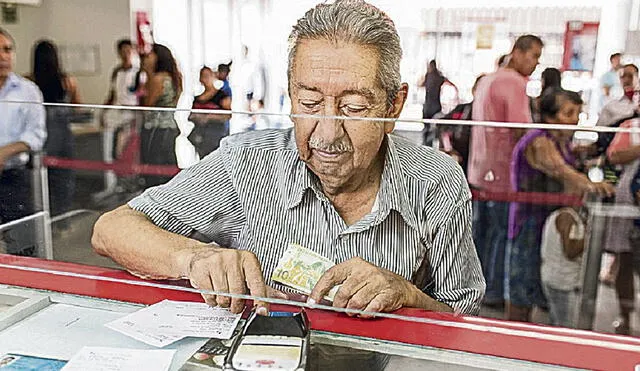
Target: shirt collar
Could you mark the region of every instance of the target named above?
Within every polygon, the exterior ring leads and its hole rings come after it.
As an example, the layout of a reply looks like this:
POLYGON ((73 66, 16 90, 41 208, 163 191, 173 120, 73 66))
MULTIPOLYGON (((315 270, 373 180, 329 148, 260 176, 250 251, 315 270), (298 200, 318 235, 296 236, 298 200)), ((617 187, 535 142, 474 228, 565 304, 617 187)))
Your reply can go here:
POLYGON ((5 81, 4 85, 0 87, 0 91, 6 91, 19 85, 19 78, 15 73, 11 72, 5 81))
MULTIPOLYGON (((397 151, 397 147, 392 136, 387 135, 383 145, 386 149, 385 160, 381 182, 377 197, 377 210, 371 210, 376 213, 373 224, 380 224, 392 210, 397 211, 409 226, 418 230, 417 216, 413 213, 406 185, 397 151)), ((317 179, 302 160, 298 156, 288 176, 287 182, 281 182, 290 185, 286 194, 286 207, 290 209, 298 206, 307 190, 311 189, 319 199, 326 200, 317 179)))

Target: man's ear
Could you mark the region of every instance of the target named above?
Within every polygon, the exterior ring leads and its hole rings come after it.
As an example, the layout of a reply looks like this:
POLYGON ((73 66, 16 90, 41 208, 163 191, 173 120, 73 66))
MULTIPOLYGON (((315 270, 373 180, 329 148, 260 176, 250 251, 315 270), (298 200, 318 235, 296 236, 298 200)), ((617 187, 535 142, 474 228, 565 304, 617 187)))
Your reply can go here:
MULTIPOLYGON (((395 98, 392 103, 391 107, 389 109, 389 118, 398 118, 400 115, 404 105, 408 96, 408 83, 402 83, 400 88, 397 93, 395 98)), ((395 124, 394 122, 389 122, 385 122, 385 132, 389 133, 393 131, 395 124)))

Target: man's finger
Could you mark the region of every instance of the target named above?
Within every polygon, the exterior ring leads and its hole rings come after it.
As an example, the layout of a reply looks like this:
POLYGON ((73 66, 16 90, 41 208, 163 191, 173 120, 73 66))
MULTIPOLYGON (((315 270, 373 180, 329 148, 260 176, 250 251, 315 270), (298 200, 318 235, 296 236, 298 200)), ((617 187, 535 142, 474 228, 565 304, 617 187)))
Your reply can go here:
POLYGON ((347 303, 346 308, 350 309, 365 310, 370 303, 378 294, 377 288, 373 285, 367 284, 355 293, 347 303))
MULTIPOLYGON (((212 277, 213 287, 215 291, 220 292, 229 292, 229 289, 226 275, 225 268, 221 267, 212 267, 210 270, 210 276, 212 277)), ((219 306, 224 308, 228 308, 231 302, 230 297, 221 295, 216 296, 216 301, 219 306)))
MULTIPOLYGON (((385 311, 388 299, 385 298, 384 295, 376 295, 370 302, 364 310, 366 312, 373 312, 377 313, 385 311)), ((371 315, 366 314, 368 315, 362 315, 359 317, 364 318, 372 318, 375 316, 371 315)))
POLYGON ((325 272, 317 282, 309 296, 308 303, 314 304, 321 302, 322 298, 335 286, 344 282, 347 278, 349 270, 347 266, 348 262, 344 262, 334 266, 325 272))
MULTIPOLYGON (((246 284, 252 297, 259 298, 263 298, 267 297, 267 287, 264 281, 260 264, 257 258, 252 254, 247 254, 247 257, 243 261, 243 268, 246 284)), ((254 299, 254 305, 256 308, 256 312, 261 315, 268 315, 268 303, 261 300, 254 299)))
MULTIPOLYGON (((245 294, 245 283, 244 276, 239 266, 234 265, 227 271, 227 277, 229 289, 229 292, 233 294, 245 294)), ((241 313, 244 308, 244 299, 236 298, 231 298, 231 311, 234 313, 241 313)))
POLYGON ((368 282, 351 278, 345 280, 340 287, 334 297, 333 303, 333 307, 344 308, 348 305, 347 304, 354 294, 364 287, 368 282))
MULTIPOLYGON (((208 271, 195 269, 191 273, 190 282, 193 287, 199 290, 207 290, 214 291, 212 281, 208 271), (203 273, 206 272, 206 274, 203 273)), ((217 304, 215 295, 201 293, 206 303, 211 306, 216 306, 217 304)))

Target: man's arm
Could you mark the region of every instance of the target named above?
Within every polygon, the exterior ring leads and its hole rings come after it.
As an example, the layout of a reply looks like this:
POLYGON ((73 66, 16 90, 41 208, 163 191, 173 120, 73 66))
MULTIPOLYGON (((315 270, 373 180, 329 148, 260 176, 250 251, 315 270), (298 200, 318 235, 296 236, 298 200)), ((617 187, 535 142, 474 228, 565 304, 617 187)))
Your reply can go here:
POLYGON ((97 252, 102 255, 110 257, 133 273, 146 278, 157 279, 179 279, 187 276, 189 255, 197 249, 206 246, 206 244, 163 229, 157 226, 143 213, 135 210, 125 204, 113 211, 103 214, 95 224, 91 242, 97 252))
POLYGON ((25 125, 24 130, 20 136, 18 141, 0 147, 0 170, 4 167, 4 163, 10 158, 21 153, 32 151, 41 151, 47 136, 45 122, 45 110, 42 104, 43 99, 41 94, 34 85, 32 93, 26 100, 34 103, 26 103, 25 125))
MULTIPOLYGON (((248 292, 255 296, 263 297, 267 294, 259 261, 251 252, 201 243, 186 237, 196 230, 215 239, 221 244, 228 241, 219 235, 235 236, 243 226, 244 215, 228 169, 231 161, 228 148, 224 144, 205 160, 181 172, 167 184, 149 189, 125 206, 104 215, 96 222, 92 242, 97 252, 109 256, 133 273, 146 278, 187 278, 195 288, 227 293, 244 294, 248 292)), ((243 299, 231 299, 227 296, 202 294, 208 304, 230 307, 236 313, 243 309, 243 299)), ((264 303, 257 302, 259 306, 267 307, 264 303)))
MULTIPOLYGON (((237 294, 247 294, 247 289, 251 295, 258 297, 267 297, 267 292, 259 262, 251 252, 223 248, 206 244, 162 229, 153 224, 143 213, 136 211, 125 205, 100 217, 93 228, 92 244, 99 254, 109 256, 129 270, 132 274, 148 279, 175 279, 184 278, 189 279, 193 287, 205 290, 237 294)), ((244 301, 226 296, 203 294, 205 301, 213 306, 218 305, 231 308, 232 312, 239 313, 244 309, 244 301)), ((257 301, 256 305, 263 308, 260 314, 266 314, 267 304, 257 301)))
POLYGON ((111 105, 114 103, 115 99, 115 82, 119 68, 117 67, 115 68, 114 68, 111 74, 111 77, 109 86, 109 90, 107 98, 104 103, 104 105, 111 105))
POLYGON ((30 150, 29 146, 24 142, 15 142, 4 146, 0 146, 0 172, 2 171, 7 160, 12 157, 21 153, 26 152, 30 150))
POLYGON ((450 312, 455 311, 467 314, 478 314, 480 303, 485 291, 485 284, 480 265, 471 236, 471 208, 470 193, 463 176, 462 171, 458 169, 458 178, 461 183, 460 200, 447 211, 451 215, 446 223, 438 227, 438 231, 434 237, 432 246, 427 250, 424 259, 430 264, 423 264, 422 269, 430 269, 431 280, 425 288, 416 286, 402 277, 385 269, 380 268, 357 257, 336 265, 327 271, 317 283, 309 297, 311 303, 319 302, 334 286, 341 284, 334 298, 333 306, 337 307, 362 310, 370 312, 388 312, 404 307, 412 307, 435 311, 450 312))
POLYGON ((426 252, 430 263, 432 281, 423 290, 438 301, 449 306, 459 313, 478 315, 480 307, 480 303, 485 293, 485 282, 472 238, 471 225, 471 199, 457 202, 448 221, 440 227, 434 237, 433 246, 426 252))

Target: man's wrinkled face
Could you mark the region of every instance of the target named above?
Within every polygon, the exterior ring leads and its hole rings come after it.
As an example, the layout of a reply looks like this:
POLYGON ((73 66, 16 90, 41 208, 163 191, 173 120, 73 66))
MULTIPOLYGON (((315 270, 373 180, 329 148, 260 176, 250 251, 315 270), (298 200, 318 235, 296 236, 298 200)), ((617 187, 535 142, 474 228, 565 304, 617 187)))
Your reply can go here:
MULTIPOLYGON (((334 43, 324 40, 304 40, 299 43, 291 73, 290 92, 293 114, 357 117, 398 117, 407 91, 402 90, 391 108, 386 105, 386 94, 376 79, 378 55, 372 49, 350 43, 334 43)), ((296 143, 301 158, 320 179, 326 191, 336 191, 349 186, 351 181, 369 173, 373 167, 385 136, 393 130, 394 124, 390 122, 347 120, 324 117, 316 117, 304 118, 294 117, 296 143)))
POLYGON ((0 78, 5 78, 12 72, 13 68, 14 59, 15 53, 13 42, 9 38, 5 36, 0 34, 0 78))

